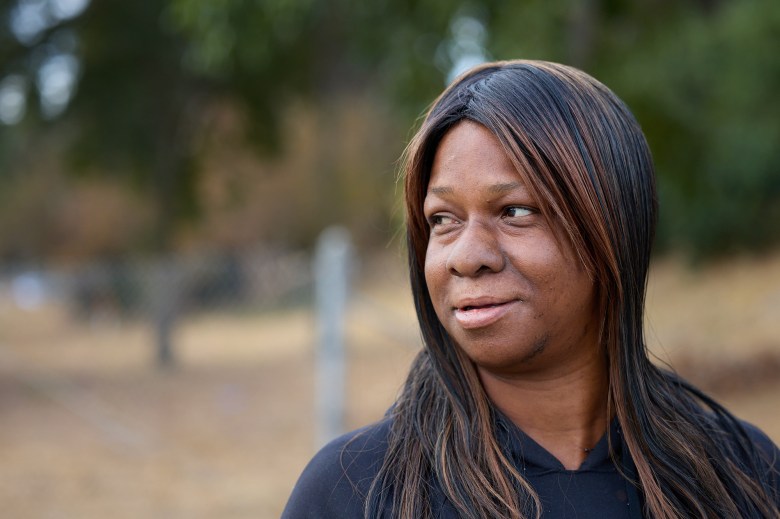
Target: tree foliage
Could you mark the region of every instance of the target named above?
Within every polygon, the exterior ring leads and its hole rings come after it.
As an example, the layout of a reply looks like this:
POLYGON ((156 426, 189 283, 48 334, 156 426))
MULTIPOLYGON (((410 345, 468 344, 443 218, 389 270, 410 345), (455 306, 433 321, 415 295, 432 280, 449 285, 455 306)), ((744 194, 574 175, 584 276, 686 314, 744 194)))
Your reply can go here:
MULTIPOLYGON (((313 177, 322 196, 314 209, 326 224, 345 217, 342 200, 354 194, 338 153, 341 137, 332 129, 337 113, 350 110, 350 98, 371 99, 396 128, 408 128, 457 68, 481 59, 540 58, 572 63, 599 77, 630 104, 648 135, 658 166, 662 204, 661 241, 665 246, 683 249, 700 256, 743 248, 758 248, 777 243, 780 206, 779 107, 774 98, 780 84, 780 64, 773 54, 780 28, 780 4, 773 0, 688 0, 554 0, 455 2, 440 0, 325 0, 227 0, 160 0, 148 2, 93 2, 78 16, 58 18, 52 14, 37 33, 20 38, 13 30, 13 18, 23 5, 55 10, 57 0, 12 0, 0 7, 6 23, 0 29, 0 80, 24 81, 29 108, 26 118, 0 130, 4 169, 10 171, 15 150, 32 151, 41 132, 60 132, 75 170, 122 178, 149 193, 157 208, 157 247, 165 248, 180 222, 199 213, 198 179, 204 163, 204 143, 219 130, 215 114, 227 105, 242 117, 238 139, 256 151, 294 153, 281 124, 293 105, 302 103, 318 116, 319 145, 314 145, 313 177), (78 58, 77 88, 61 114, 46 113, 39 81, 41 69, 56 54, 78 58)), ((400 151, 404 132, 388 135, 381 130, 376 133, 392 140, 393 152, 400 151)))
POLYGON ((760 249, 777 244, 780 239, 777 223, 780 217, 780 106, 776 98, 780 87, 780 63, 775 54, 774 44, 780 35, 780 3, 765 0, 726 3, 705 16, 685 16, 664 27, 647 46, 642 47, 616 76, 626 98, 636 111, 653 147, 661 182, 663 219, 661 239, 666 246, 683 249, 699 258, 713 254, 732 252, 741 248, 760 249))

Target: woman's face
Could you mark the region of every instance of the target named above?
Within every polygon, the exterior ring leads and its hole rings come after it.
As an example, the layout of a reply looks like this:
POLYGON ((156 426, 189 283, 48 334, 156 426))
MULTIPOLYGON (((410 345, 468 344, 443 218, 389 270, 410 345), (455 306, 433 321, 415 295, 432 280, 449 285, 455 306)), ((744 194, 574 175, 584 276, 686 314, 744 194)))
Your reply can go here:
POLYGON ((591 359, 598 348, 598 322, 595 316, 594 284, 569 247, 559 243, 499 142, 485 127, 470 121, 461 121, 445 135, 436 152, 424 204, 424 214, 431 227, 425 262, 425 277, 435 310, 445 329, 484 375, 486 371, 499 376, 535 374, 545 376, 572 371, 591 359))

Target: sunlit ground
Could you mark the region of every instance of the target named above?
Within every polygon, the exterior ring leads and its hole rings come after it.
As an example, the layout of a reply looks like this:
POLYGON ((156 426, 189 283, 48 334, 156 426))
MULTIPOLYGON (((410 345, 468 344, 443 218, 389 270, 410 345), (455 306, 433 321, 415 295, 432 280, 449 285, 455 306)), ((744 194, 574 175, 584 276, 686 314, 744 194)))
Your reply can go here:
MULTIPOLYGON (((313 451, 313 316, 303 309, 267 314, 210 314, 187 318, 176 335, 178 367, 168 373, 154 369, 150 330, 139 324, 105 320, 87 324, 74 321, 61 308, 47 307, 35 312, 22 311, 0 300, 0 498, 3 517, 82 518, 277 518, 297 477, 313 451)), ((713 392, 738 415, 759 425, 777 442, 780 435, 780 254, 764 260, 738 260, 693 272, 668 259, 654 266, 649 295, 650 341, 654 351, 713 392)), ((384 260, 364 268, 350 312, 348 328, 348 373, 347 428, 352 428, 379 418, 393 399, 419 341, 401 260, 384 260)))

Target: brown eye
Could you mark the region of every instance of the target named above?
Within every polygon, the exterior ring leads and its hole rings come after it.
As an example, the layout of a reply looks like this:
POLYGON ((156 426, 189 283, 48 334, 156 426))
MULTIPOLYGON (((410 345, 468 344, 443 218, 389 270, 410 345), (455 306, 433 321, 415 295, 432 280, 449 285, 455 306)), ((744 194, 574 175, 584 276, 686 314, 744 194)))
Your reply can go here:
POLYGON ((531 209, 521 206, 511 206, 506 208, 504 214, 505 217, 512 218, 527 216, 533 213, 531 209))
POLYGON ((429 219, 429 226, 434 227, 443 225, 447 225, 455 223, 455 219, 451 217, 444 214, 433 214, 429 219))

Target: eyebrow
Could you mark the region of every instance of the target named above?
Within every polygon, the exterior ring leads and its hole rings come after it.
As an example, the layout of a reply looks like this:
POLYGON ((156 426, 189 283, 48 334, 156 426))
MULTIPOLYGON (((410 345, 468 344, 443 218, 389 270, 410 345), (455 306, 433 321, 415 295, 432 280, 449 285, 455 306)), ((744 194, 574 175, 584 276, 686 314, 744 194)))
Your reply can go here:
POLYGON ((523 187, 522 183, 518 182, 511 182, 509 183, 502 183, 493 185, 488 188, 488 191, 493 194, 503 194, 514 190, 523 187))
MULTIPOLYGON (((498 195, 513 191, 514 189, 522 188, 523 184, 519 182, 512 182, 508 183, 502 183, 491 185, 487 189, 490 194, 496 194, 498 195)), ((430 187, 428 191, 430 194, 443 195, 454 194, 454 188, 450 186, 438 186, 430 187)))
POLYGON ((429 193, 439 195, 454 194, 454 189, 449 186, 435 186, 428 189, 429 193))

